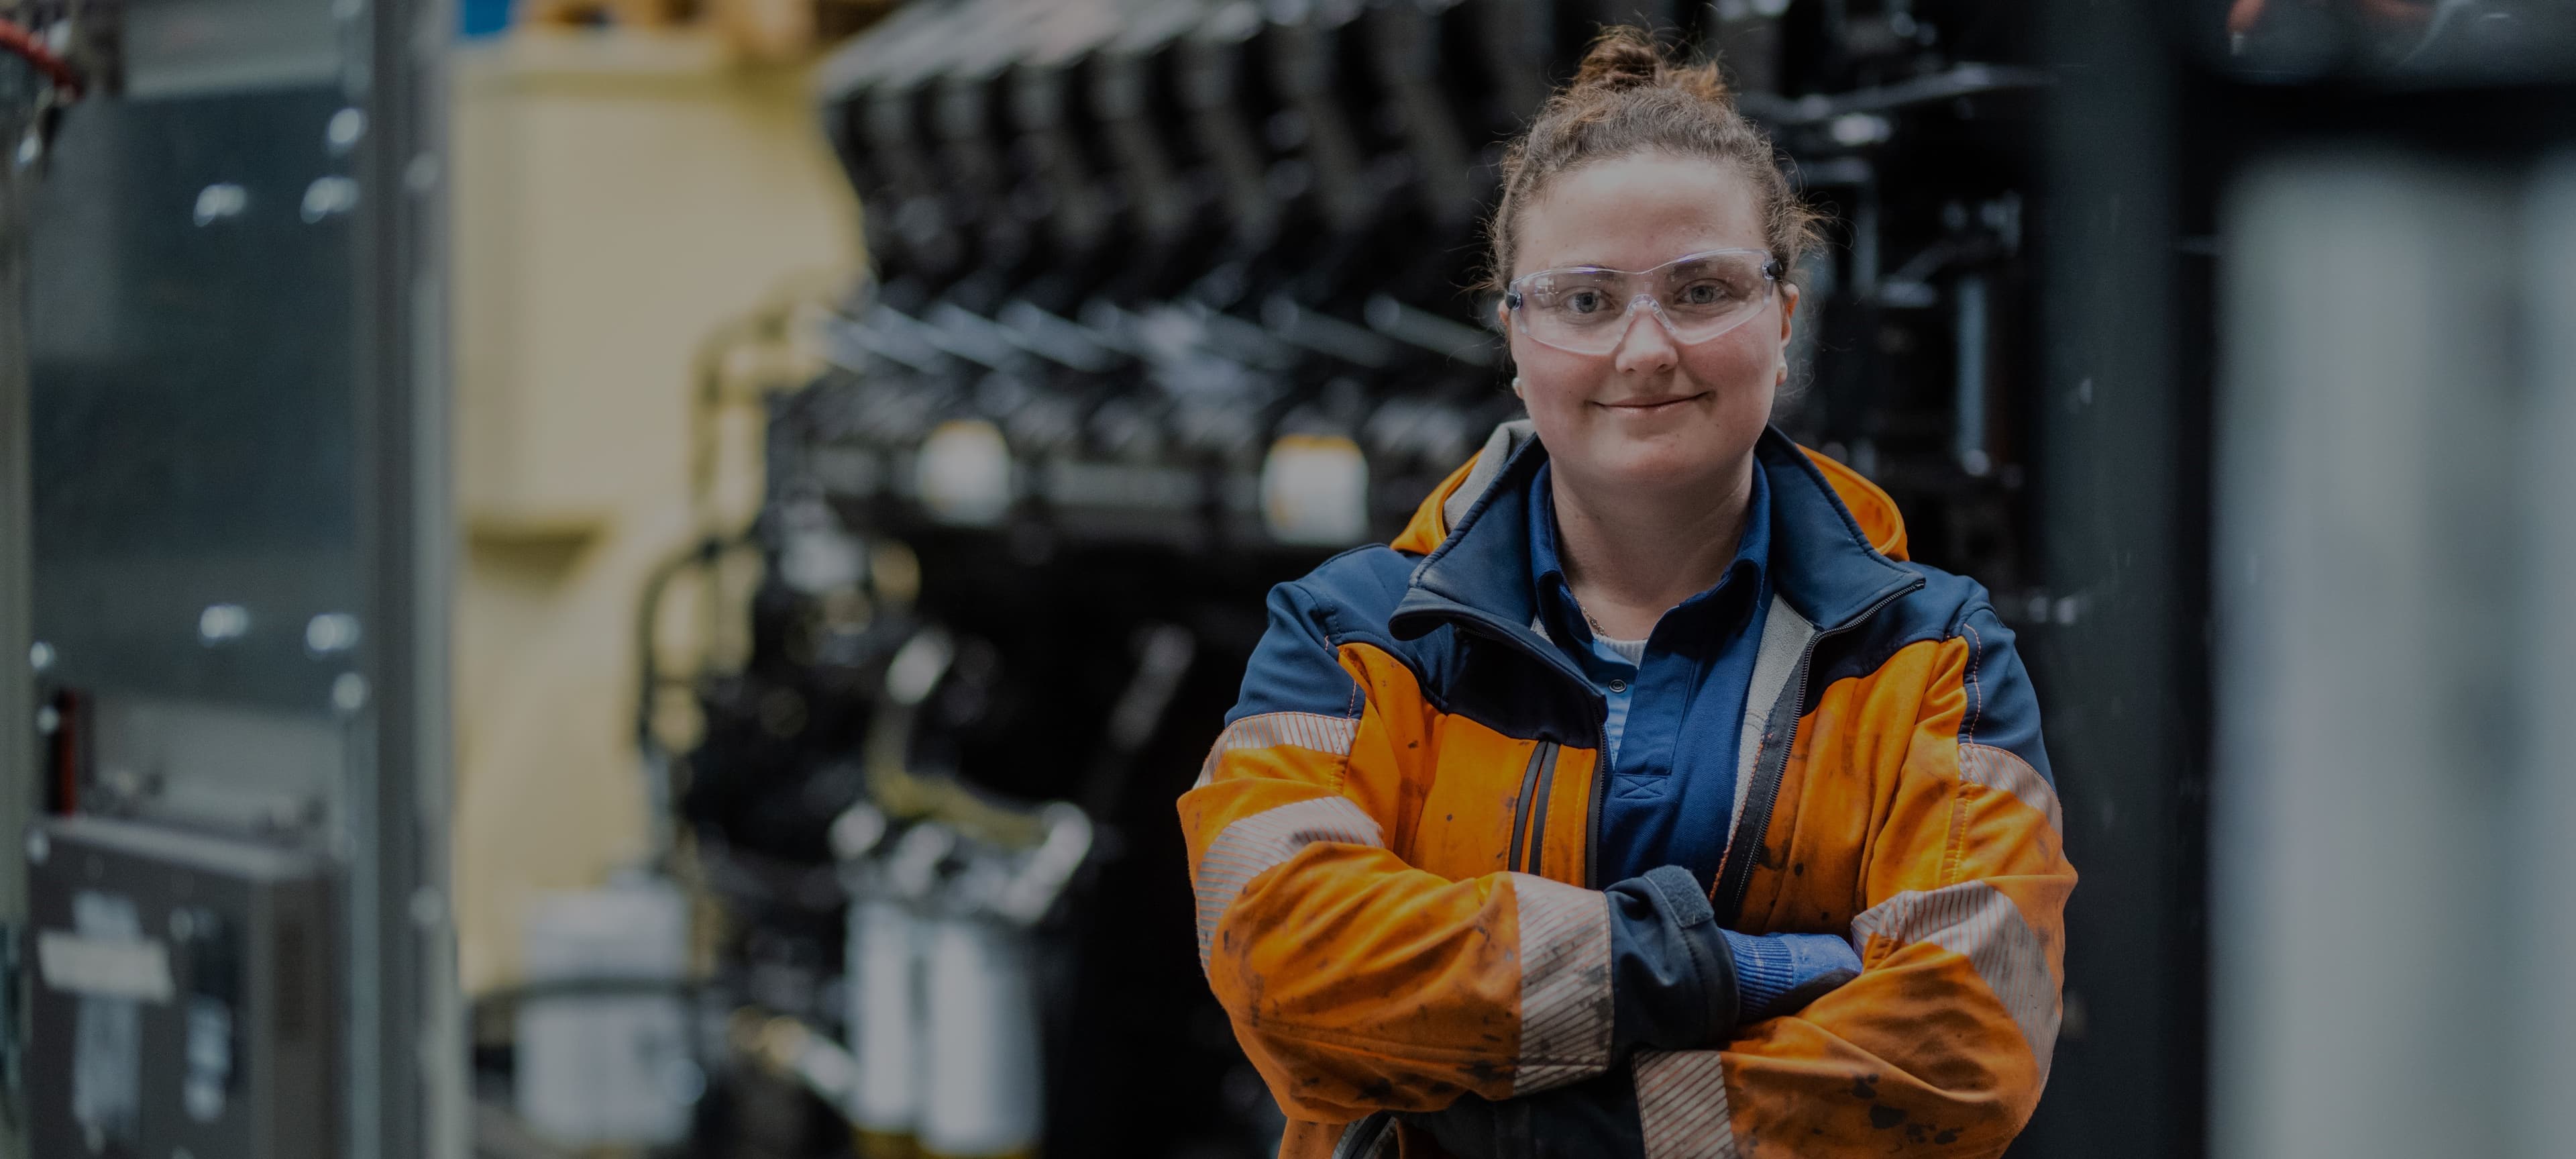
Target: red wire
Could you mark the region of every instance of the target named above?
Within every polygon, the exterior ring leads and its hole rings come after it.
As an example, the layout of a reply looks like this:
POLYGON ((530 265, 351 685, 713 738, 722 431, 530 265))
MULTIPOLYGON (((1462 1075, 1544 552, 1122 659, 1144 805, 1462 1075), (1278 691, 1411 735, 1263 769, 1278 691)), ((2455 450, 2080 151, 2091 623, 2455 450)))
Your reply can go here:
POLYGON ((44 46, 23 26, 12 20, 0 19, 0 49, 22 57, 51 80, 68 97, 78 97, 81 88, 77 75, 69 65, 44 46))
POLYGON ((56 695, 57 722, 54 740, 56 811, 66 815, 76 812, 80 791, 80 774, 83 758, 79 747, 86 738, 83 733, 86 714, 82 709, 80 694, 64 689, 56 695))

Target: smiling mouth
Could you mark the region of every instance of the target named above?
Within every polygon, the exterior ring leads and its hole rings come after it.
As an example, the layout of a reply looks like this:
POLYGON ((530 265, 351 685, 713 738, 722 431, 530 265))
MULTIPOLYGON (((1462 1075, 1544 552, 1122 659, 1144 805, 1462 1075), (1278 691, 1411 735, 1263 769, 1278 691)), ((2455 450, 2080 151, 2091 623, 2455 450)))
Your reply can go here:
POLYGON ((1692 395, 1636 402, 1603 403, 1595 404, 1617 412, 1633 414, 1651 414, 1662 413, 1678 407, 1707 397, 1707 391, 1692 395))

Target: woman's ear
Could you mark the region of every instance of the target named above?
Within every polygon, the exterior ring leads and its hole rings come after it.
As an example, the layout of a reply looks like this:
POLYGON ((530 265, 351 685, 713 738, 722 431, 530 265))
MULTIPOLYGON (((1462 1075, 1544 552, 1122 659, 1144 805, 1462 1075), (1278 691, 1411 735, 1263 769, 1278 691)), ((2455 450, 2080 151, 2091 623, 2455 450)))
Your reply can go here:
POLYGON ((1794 328, 1793 320, 1800 297, 1798 286, 1783 282, 1779 288, 1782 306, 1781 314, 1782 318, 1778 351, 1776 384, 1785 384, 1789 370, 1787 357, 1794 328))

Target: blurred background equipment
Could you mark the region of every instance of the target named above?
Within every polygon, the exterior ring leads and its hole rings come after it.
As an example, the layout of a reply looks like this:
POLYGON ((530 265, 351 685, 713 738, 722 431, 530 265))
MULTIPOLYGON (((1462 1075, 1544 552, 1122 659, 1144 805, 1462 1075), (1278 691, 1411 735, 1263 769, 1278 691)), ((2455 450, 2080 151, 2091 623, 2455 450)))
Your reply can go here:
POLYGON ((340 1152, 331 1076, 342 1051, 333 1040, 337 997, 326 939, 337 928, 325 864, 304 852, 82 816, 48 822, 30 832, 26 848, 37 981, 29 1012, 36 1061, 28 1076, 31 1150, 38 1154, 167 1153, 175 1149, 214 1155, 321 1157, 340 1152))
POLYGON ((748 1108, 782 1082, 817 1094, 803 1141, 713 1143, 726 1155, 824 1153, 853 1127, 867 1153, 987 1153, 1263 1155, 1281 1122, 1195 968, 1172 800, 1195 774, 1260 630, 1263 592, 1342 548, 1391 536, 1430 490, 1516 410, 1478 264, 1500 147, 1605 23, 1631 19, 1726 52, 1747 108, 1772 128, 1838 230, 1804 270, 1798 381, 1780 416, 1792 433, 1867 470, 1905 504, 1918 557, 1985 577, 2020 621, 2060 614, 2031 571, 2032 269, 2023 216, 2035 194, 2040 75, 2030 13, 1967 5, 1637 5, 1529 0, 1289 4, 959 0, 907 4, 823 61, 817 85, 825 129, 864 206, 871 277, 791 319, 827 365, 768 401, 764 500, 746 535, 717 526, 669 567, 712 577, 745 553, 759 560, 744 661, 676 675, 648 668, 640 736, 663 771, 683 822, 676 862, 705 877, 728 921, 710 992, 847 1044, 847 1091, 784 1059, 727 1068, 710 1105, 748 1108), (1005 800, 1078 804, 1096 833, 1061 913, 959 926, 964 882, 1006 872, 1005 800), (946 1134, 940 1115, 971 1096, 987 1131, 946 1134), (955 1052, 1009 1040, 1045 1043, 1005 1063, 955 1052))
POLYGON ((2567 6, 2536 0, 2215 0, 2081 5, 1924 0, 480 0, 0 0, 0 657, 0 826, 1 1156, 951 1157, 1267 1155, 1281 1120, 1197 972, 1174 799, 1198 773, 1277 582, 1396 527, 1514 406, 1478 263, 1498 151, 1605 22, 1636 21, 1719 55, 1833 233, 1807 263, 1783 427, 1885 486, 1906 512, 1914 557, 1984 581, 2035 669, 2077 864, 2058 1055, 2020 1156, 2562 1155, 2555 1109, 2576 1012, 2550 970, 2576 942, 2567 848, 2565 524, 2575 53, 2567 6))
POLYGON ((457 1154, 465 1103, 447 888, 447 527, 442 52, 419 52, 409 31, 434 5, 162 2, 0 5, 0 127, 8 143, 0 249, 7 534, 7 767, 0 819, 8 837, 5 1116, 15 1153, 50 1156, 399 1157, 457 1154))

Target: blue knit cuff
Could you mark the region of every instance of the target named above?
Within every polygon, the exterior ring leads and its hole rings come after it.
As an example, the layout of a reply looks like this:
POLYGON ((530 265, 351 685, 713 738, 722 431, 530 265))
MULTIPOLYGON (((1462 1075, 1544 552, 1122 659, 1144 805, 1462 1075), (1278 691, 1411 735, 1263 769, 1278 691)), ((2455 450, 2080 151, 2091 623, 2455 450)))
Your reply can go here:
POLYGON ((1857 953, 1841 938, 1823 934, 1786 934, 1759 936, 1723 931, 1735 968, 1742 1021, 1748 1023, 1790 1012, 1858 975, 1861 965, 1857 953))

